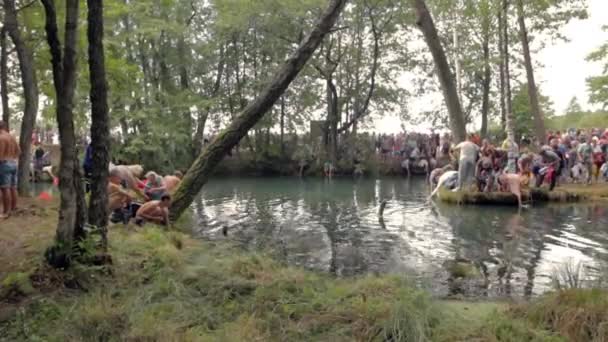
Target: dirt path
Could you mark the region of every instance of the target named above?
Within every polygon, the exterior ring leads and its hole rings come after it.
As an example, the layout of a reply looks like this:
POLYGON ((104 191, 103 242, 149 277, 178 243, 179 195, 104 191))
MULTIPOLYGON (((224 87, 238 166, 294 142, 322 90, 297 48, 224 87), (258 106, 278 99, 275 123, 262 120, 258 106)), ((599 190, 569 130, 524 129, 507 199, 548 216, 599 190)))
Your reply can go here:
POLYGON ((0 283, 11 272, 26 271, 36 266, 42 258, 42 254, 44 250, 51 242, 55 232, 57 205, 56 201, 45 201, 28 198, 20 198, 17 213, 13 214, 10 218, 0 221, 0 283))

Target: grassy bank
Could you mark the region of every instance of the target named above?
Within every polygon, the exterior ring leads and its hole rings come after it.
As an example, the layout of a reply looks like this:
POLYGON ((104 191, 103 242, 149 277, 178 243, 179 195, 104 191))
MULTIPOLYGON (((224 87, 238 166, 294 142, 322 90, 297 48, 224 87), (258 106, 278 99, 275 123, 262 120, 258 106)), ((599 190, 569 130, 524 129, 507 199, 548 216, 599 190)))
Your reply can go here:
MULTIPOLYGON (((116 226, 110 231, 110 249, 113 265, 93 267, 78 265, 68 272, 58 272, 44 267, 38 257, 5 267, 1 278, 0 340, 13 341, 334 341, 603 341, 608 338, 607 300, 604 292, 579 290, 551 295, 529 304, 478 303, 435 300, 413 286, 407 279, 397 276, 369 276, 352 279, 338 279, 281 264, 266 255, 246 253, 227 242, 213 244, 191 239, 188 235, 150 227, 139 231, 116 226)), ((10 229, 32 230, 42 241, 33 245, 22 244, 20 248, 41 255, 44 244, 50 243, 54 226, 54 216, 48 216, 35 227, 22 224, 39 215, 13 218, 15 224, 10 229)), ((4 264, 11 255, 3 254, 0 261, 4 264)))

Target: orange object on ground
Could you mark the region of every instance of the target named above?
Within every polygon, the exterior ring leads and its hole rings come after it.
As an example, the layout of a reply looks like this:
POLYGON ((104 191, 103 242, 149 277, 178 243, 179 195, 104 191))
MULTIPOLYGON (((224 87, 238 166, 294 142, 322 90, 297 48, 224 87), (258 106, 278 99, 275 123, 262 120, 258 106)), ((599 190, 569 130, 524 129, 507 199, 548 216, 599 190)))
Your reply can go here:
POLYGON ((43 200, 47 200, 47 201, 52 199, 52 196, 47 192, 44 191, 39 194, 38 199, 43 200))

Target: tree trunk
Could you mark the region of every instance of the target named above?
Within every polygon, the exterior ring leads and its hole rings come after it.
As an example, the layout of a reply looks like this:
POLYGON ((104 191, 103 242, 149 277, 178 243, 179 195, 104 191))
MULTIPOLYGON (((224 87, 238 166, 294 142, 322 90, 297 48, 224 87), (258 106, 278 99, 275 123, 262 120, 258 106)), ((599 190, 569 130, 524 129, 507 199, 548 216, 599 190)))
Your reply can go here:
POLYGON ((489 48, 490 32, 490 22, 489 13, 485 11, 482 21, 482 30, 483 40, 482 44, 484 69, 483 80, 483 93, 481 115, 482 115, 481 130, 481 137, 486 139, 488 131, 488 119, 490 103, 489 102, 491 79, 490 52, 489 48))
POLYGON ((103 16, 103 5, 102 0, 87 0, 88 12, 88 23, 87 28, 90 78, 91 126, 90 132, 91 136, 92 160, 91 191, 88 215, 90 224, 103 230, 107 227, 109 214, 107 189, 108 185, 108 168, 110 160, 110 152, 109 121, 107 97, 107 86, 105 74, 105 65, 103 41, 103 31, 104 27, 103 16))
POLYGON ((76 50, 79 0, 66 0, 65 32, 63 58, 58 34, 56 10, 53 0, 42 0, 46 14, 45 27, 48 44, 50 48, 54 84, 56 95, 56 111, 61 147, 61 154, 59 176, 59 187, 61 195, 56 241, 56 245, 47 253, 47 259, 53 266, 67 266, 74 249, 74 242, 84 237, 84 215, 83 210, 79 210, 82 204, 79 199, 83 198, 82 187, 75 184, 81 182, 78 178, 79 171, 73 117, 73 98, 76 81, 76 50))
POLYGON ((8 52, 6 44, 7 44, 7 35, 6 28, 2 27, 0 31, 0 98, 2 106, 2 121, 6 122, 6 124, 10 126, 10 112, 8 94, 8 52))
POLYGON ((337 91, 332 79, 330 74, 330 77, 326 81, 326 90, 328 117, 328 152, 329 158, 335 166, 339 157, 337 155, 338 151, 338 100, 337 91))
MULTIPOLYGON (((199 111, 197 121, 197 127, 196 132, 194 136, 193 143, 195 156, 194 154, 193 158, 195 158, 201 153, 202 149, 202 145, 204 138, 204 131, 209 113, 212 107, 209 104, 203 111, 199 111)), ((219 59, 216 72, 216 77, 211 95, 211 99, 215 98, 220 90, 221 82, 224 72, 225 63, 224 52, 224 47, 222 43, 219 52, 219 59)))
POLYGON ((38 110, 38 89, 35 68, 32 51, 22 39, 17 19, 17 12, 14 0, 4 0, 5 18, 5 27, 15 46, 18 57, 25 103, 24 114, 22 120, 19 144, 22 152, 19 157, 18 172, 18 191, 21 196, 29 196, 31 155, 31 148, 32 136, 38 110))
POLYGON ((499 73, 500 107, 500 126, 503 131, 507 130, 506 129, 506 124, 505 87, 504 80, 505 82, 504 69, 504 62, 503 35, 503 28, 502 9, 499 9, 498 14, 498 37, 499 59, 499 73))
MULTIPOLYGON (((184 36, 182 35, 179 40, 177 49, 179 58, 179 75, 180 89, 183 94, 181 95, 188 93, 190 88, 188 74, 187 63, 189 63, 186 53, 186 44, 184 36)), ((193 136, 197 134, 193 131, 194 127, 192 118, 192 114, 189 107, 184 109, 183 116, 184 124, 184 133, 189 136, 187 149, 188 165, 191 163, 196 156, 196 149, 193 143, 193 136)))
POLYGON ((281 96, 280 117, 280 142, 281 156, 285 158, 285 147, 284 138, 285 118, 285 96, 281 96))
POLYGON ((522 44, 524 57, 524 63, 526 71, 528 87, 528 92, 531 110, 534 118, 535 131, 537 139, 542 143, 546 141, 545 134, 545 130, 543 114, 539 102, 538 90, 535 81, 531 57, 529 45, 529 41, 525 21, 524 5, 522 0, 518 0, 517 5, 520 40, 522 44))
POLYGON ((436 72, 440 82, 445 102, 448 110, 450 125, 453 137, 456 143, 466 139, 466 128, 465 121, 460 101, 458 97, 458 93, 455 78, 450 68, 443 48, 440 41, 432 18, 429 12, 424 0, 411 0, 417 15, 416 24, 422 32, 434 60, 436 68, 436 72))
POLYGON ((220 134, 213 141, 196 160, 185 176, 177 190, 171 210, 171 218, 175 220, 189 207, 195 197, 207 181, 213 170, 226 154, 233 148, 276 102, 305 65, 314 52, 335 23, 347 0, 330 0, 329 5, 313 29, 293 54, 288 58, 270 83, 265 87, 254 101, 250 102, 237 118, 220 134))
POLYGON ((512 96, 510 82, 510 72, 509 49, 509 37, 508 33, 509 29, 508 20, 508 0, 502 0, 502 17, 501 15, 502 23, 501 27, 502 29, 502 47, 501 47, 503 70, 503 95, 505 111, 505 129, 507 133, 507 136, 515 137, 515 127, 514 116, 512 106, 512 96))

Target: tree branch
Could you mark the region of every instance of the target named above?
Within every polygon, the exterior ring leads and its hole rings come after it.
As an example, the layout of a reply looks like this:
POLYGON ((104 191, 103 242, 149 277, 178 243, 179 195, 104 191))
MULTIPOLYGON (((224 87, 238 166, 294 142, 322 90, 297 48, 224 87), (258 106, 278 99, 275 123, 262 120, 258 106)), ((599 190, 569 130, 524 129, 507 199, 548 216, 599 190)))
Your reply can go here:
MULTIPOLYGON (((379 31, 374 17, 373 10, 366 1, 368 12, 372 28, 372 32, 374 44, 372 69, 371 69, 369 77, 370 81, 370 86, 362 107, 358 108, 355 108, 356 111, 349 121, 348 121, 339 129, 339 133, 344 133, 354 124, 368 113, 368 109, 375 90, 377 69, 379 65, 380 47, 381 32, 379 31)), ((390 16, 388 20, 392 20, 390 16)))
POLYGON ((29 7, 30 7, 35 4, 35 3, 39 1, 37 0, 33 0, 28 3, 22 6, 15 11, 19 12, 28 8, 29 7))

